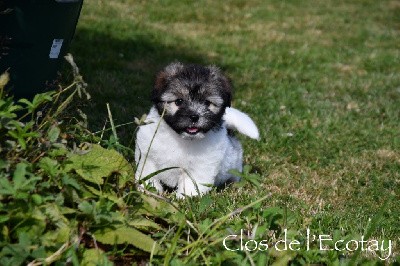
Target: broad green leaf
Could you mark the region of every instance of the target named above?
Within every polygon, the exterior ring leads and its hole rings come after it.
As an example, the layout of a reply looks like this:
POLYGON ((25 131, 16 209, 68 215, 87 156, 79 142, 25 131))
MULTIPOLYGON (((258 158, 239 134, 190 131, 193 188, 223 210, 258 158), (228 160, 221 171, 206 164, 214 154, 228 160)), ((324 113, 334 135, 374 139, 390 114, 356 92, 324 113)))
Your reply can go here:
POLYGON ((63 215, 72 214, 77 212, 77 210, 73 208, 65 207, 60 207, 60 210, 63 215))
POLYGON ((66 148, 65 144, 59 143, 53 143, 52 146, 53 149, 49 150, 48 155, 53 158, 60 156, 63 156, 67 154, 68 153, 68 149, 66 148))
POLYGON ((67 242, 70 237, 71 233, 71 230, 69 226, 64 226, 56 230, 57 233, 57 237, 56 241, 60 243, 64 243, 67 242))
POLYGON ((163 216, 166 214, 177 214, 178 212, 172 205, 164 201, 158 200, 150 196, 144 195, 146 194, 142 194, 140 195, 143 200, 143 209, 147 210, 148 211, 147 215, 159 215, 163 216))
POLYGON ((21 188, 23 184, 26 179, 25 177, 26 173, 27 164, 23 163, 18 163, 14 172, 13 178, 14 184, 14 188, 17 189, 21 188))
POLYGON ((81 188, 77 181, 73 178, 65 174, 62 177, 62 181, 64 185, 69 185, 73 187, 78 190, 82 189, 81 188))
POLYGON ((83 201, 78 205, 79 211, 80 209, 83 213, 88 214, 92 214, 94 210, 95 207, 92 205, 94 204, 92 204, 87 201, 83 201))
POLYGON ((50 231, 48 230, 42 235, 41 236, 41 241, 44 246, 52 247, 56 244, 61 244, 66 242, 70 239, 71 235, 71 229, 67 226, 63 226, 65 227, 58 228, 55 230, 50 231))
POLYGON ((26 232, 21 232, 18 234, 19 244, 20 244, 25 247, 27 248, 25 249, 29 249, 30 244, 31 246, 32 241, 28 233, 26 232))
POLYGON ((0 99, 0 128, 1 128, 8 124, 10 118, 11 119, 17 117, 17 115, 15 112, 22 109, 23 108, 19 105, 15 105, 13 100, 10 98, 6 98, 8 99, 0 99))
POLYGON ((132 245, 142 250, 150 253, 152 252, 155 254, 159 252, 159 247, 157 243, 153 239, 141 232, 133 228, 125 226, 120 226, 113 228, 106 228, 98 230, 94 234, 97 241, 106 244, 114 245, 117 244, 123 244, 127 243, 132 245))
POLYGON ((60 228, 69 225, 69 221, 62 213, 59 206, 55 204, 46 204, 48 205, 44 205, 45 209, 45 213, 49 219, 53 222, 60 228))
POLYGON ((99 249, 86 249, 83 254, 83 258, 81 262, 81 265, 84 266, 95 266, 99 265, 106 266, 110 266, 114 265, 109 261, 104 251, 103 251, 99 249))
POLYGON ((27 108, 29 112, 32 112, 37 108, 43 103, 52 101, 52 96, 55 92, 53 91, 49 91, 51 92, 47 92, 38 94, 35 95, 31 103, 29 100, 25 99, 20 99, 18 102, 26 105, 26 109, 27 108))
POLYGON ((101 197, 105 198, 115 203, 118 207, 123 208, 127 207, 126 206, 126 203, 125 203, 123 198, 119 197, 116 196, 110 193, 104 192, 96 189, 90 186, 85 186, 87 189, 95 195, 101 197))
POLYGON ((29 108, 33 108, 33 103, 28 100, 23 98, 24 99, 21 99, 17 102, 24 104, 29 108))
POLYGON ((31 254, 31 256, 37 259, 42 259, 47 257, 46 248, 43 246, 42 246, 38 248, 33 250, 31 254))
POLYGON ((9 220, 11 218, 7 215, 0 215, 0 223, 3 223, 9 220))
POLYGON ((51 143, 55 142, 58 138, 60 134, 60 128, 56 126, 52 126, 48 132, 47 137, 48 135, 48 138, 51 143))
POLYGON ((1 176, 0 179, 0 195, 13 195, 17 192, 11 184, 6 177, 1 176))
POLYGON ((143 218, 135 218, 137 219, 130 220, 128 223, 129 225, 134 227, 137 228, 151 228, 158 229, 162 228, 156 223, 150 220, 143 218))
POLYGON ((40 221, 43 222, 43 226, 45 226, 47 218, 47 217, 44 213, 39 207, 35 207, 32 211, 31 217, 37 220, 37 224, 39 220, 40 221))
POLYGON ((35 108, 36 108, 41 104, 45 102, 49 102, 53 100, 52 96, 55 94, 55 91, 47 91, 49 92, 40 93, 35 95, 33 100, 32 102, 35 108))
POLYGON ((72 164, 67 165, 66 169, 67 171, 74 170, 84 179, 93 183, 100 185, 104 183, 104 178, 111 176, 114 173, 118 173, 120 178, 118 184, 120 188, 124 186, 126 182, 134 177, 134 172, 132 167, 124 157, 116 151, 103 148, 99 145, 93 144, 88 152, 84 154, 72 154, 68 157, 72 164))
POLYGON ((55 160, 52 159, 48 157, 45 157, 41 159, 39 163, 40 168, 42 168, 46 173, 52 177, 56 177, 58 174, 59 163, 55 160))

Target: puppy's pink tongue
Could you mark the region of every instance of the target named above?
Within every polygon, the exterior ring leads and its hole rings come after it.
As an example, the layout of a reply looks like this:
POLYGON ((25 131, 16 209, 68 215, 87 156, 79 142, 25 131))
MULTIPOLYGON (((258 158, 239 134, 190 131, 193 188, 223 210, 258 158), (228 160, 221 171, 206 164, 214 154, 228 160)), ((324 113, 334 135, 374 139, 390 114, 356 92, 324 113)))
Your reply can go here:
POLYGON ((200 130, 196 127, 189 127, 188 129, 187 127, 187 132, 191 134, 194 134, 198 132, 200 130))

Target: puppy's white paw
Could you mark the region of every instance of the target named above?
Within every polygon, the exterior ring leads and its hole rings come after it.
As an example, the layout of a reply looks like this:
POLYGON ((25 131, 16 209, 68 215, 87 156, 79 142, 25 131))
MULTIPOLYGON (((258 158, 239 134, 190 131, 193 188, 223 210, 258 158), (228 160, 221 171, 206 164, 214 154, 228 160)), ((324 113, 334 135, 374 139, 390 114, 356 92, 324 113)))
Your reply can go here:
POLYGON ((143 184, 139 184, 137 187, 137 190, 140 192, 144 192, 145 190, 145 188, 143 184))

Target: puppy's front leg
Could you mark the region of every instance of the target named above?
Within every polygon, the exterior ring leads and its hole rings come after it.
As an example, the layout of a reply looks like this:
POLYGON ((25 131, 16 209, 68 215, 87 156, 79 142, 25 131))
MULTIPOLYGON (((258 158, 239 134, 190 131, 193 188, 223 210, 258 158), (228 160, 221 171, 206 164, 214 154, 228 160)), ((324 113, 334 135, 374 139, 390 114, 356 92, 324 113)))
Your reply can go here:
POLYGON ((181 176, 181 177, 178 183, 177 191, 176 194, 177 198, 183 198, 186 196, 193 196, 202 195, 208 192, 212 189, 212 185, 214 184, 213 179, 214 178, 208 176, 202 177, 189 177, 186 173, 181 176))
MULTIPOLYGON (((136 173, 136 177, 137 181, 157 171, 157 169, 155 165, 150 161, 152 160, 147 160, 145 166, 144 164, 144 168, 142 170, 143 165, 142 161, 139 163, 137 172, 136 173)), ((160 182, 160 180, 156 178, 153 175, 153 177, 145 181, 146 184, 150 184, 154 187, 155 187, 158 192, 161 193, 164 191, 163 187, 160 182)))

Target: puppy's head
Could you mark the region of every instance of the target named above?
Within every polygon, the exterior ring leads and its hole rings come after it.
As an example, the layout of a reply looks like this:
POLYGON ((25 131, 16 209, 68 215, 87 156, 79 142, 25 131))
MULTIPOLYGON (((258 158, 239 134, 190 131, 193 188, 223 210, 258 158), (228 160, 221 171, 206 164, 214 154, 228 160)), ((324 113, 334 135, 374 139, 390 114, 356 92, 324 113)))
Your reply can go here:
POLYGON ((230 82, 217 67, 211 66, 187 65, 177 62, 167 66, 161 71, 157 75, 152 93, 152 100, 161 116, 165 108, 164 119, 169 126, 176 132, 185 138, 203 138, 205 133, 211 130, 219 129, 222 123, 222 118, 226 107, 230 106, 232 90, 230 82))

